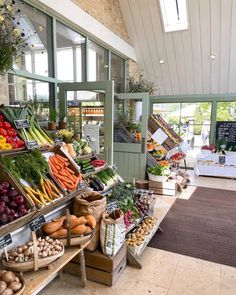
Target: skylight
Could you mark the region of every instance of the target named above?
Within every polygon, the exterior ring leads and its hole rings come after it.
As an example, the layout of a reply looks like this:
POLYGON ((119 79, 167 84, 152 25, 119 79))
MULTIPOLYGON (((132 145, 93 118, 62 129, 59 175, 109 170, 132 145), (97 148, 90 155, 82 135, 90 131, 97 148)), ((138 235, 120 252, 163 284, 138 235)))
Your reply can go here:
POLYGON ((186 0, 158 0, 160 1, 160 5, 162 16, 164 28, 165 32, 170 32, 184 30, 188 29, 188 25, 187 10, 186 0))

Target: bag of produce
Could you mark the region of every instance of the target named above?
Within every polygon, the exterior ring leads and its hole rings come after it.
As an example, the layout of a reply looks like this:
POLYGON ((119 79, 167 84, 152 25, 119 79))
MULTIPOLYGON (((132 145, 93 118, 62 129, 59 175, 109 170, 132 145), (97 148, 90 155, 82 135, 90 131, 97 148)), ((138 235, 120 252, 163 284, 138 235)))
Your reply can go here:
POLYGON ((109 257, 115 256, 116 254, 122 246, 123 242, 124 244, 126 229, 125 230, 124 216, 123 211, 116 209, 110 213, 106 212, 105 211, 103 215, 100 227, 100 240, 103 252, 103 253, 109 257))
POLYGON ((97 247, 99 242, 100 232, 100 220, 101 222, 103 212, 106 210, 106 197, 100 194, 93 192, 91 194, 85 195, 80 195, 76 197, 74 202, 73 209, 73 214, 79 217, 79 216, 83 216, 90 215, 94 216, 96 221, 96 230, 90 243, 86 248, 87 250, 91 251, 95 251, 97 247))

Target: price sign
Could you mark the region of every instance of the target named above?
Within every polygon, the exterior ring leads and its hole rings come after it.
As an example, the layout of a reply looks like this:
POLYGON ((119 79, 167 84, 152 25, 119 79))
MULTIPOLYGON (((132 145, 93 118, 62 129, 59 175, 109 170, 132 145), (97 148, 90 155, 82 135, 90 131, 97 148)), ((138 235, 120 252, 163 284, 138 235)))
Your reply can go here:
POLYGON ((31 222, 30 221, 29 225, 31 231, 35 231, 41 227, 46 221, 44 215, 42 215, 36 218, 31 222))
POLYGON ((12 243, 12 238, 10 233, 2 237, 0 237, 0 250, 6 247, 12 243))
POLYGON ((225 164, 225 156, 219 156, 219 164, 225 164))
POLYGON ((29 128, 29 124, 27 120, 28 119, 23 119, 25 120, 14 120, 15 126, 17 129, 28 128, 29 128))
POLYGON ((113 201, 107 204, 107 209, 108 213, 110 213, 116 209, 118 208, 117 202, 115 201, 113 201))
POLYGON ((31 141, 27 141, 26 144, 27 149, 33 150, 32 149, 38 148, 38 142, 37 144, 36 140, 29 140, 31 141))
POLYGON ((63 142, 63 139, 57 138, 55 140, 55 144, 61 146, 63 142))

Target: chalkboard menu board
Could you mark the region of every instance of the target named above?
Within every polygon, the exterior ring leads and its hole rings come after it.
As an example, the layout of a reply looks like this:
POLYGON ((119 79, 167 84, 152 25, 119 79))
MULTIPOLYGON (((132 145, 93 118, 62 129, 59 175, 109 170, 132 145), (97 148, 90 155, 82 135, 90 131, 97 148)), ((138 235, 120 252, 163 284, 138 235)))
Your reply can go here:
POLYGON ((220 121, 216 123, 216 141, 220 140, 225 139, 227 143, 228 143, 231 145, 236 145, 236 121, 220 121))

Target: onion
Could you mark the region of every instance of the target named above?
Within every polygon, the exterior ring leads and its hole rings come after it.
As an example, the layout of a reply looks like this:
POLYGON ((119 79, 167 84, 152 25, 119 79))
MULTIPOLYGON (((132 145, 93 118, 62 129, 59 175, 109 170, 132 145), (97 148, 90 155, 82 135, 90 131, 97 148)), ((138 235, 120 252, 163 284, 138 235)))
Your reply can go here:
POLYGON ((9 204, 9 207, 12 208, 16 208, 17 207, 17 203, 15 201, 11 201, 9 204))
POLYGON ((10 187, 10 183, 6 181, 4 181, 0 184, 4 187, 2 188, 8 189, 10 187))
POLYGON ((21 195, 17 195, 14 199, 18 206, 19 205, 26 203, 25 202, 25 200, 23 196, 21 195))
POLYGON ((9 203, 9 199, 7 195, 2 195, 0 198, 0 200, 6 202, 4 203, 9 203))
POLYGON ((12 198, 17 196, 18 194, 18 192, 14 189, 13 189, 8 192, 8 196, 12 198))
POLYGON ((3 213, 4 214, 0 215, 0 224, 2 225, 6 224, 8 220, 7 215, 3 213))

